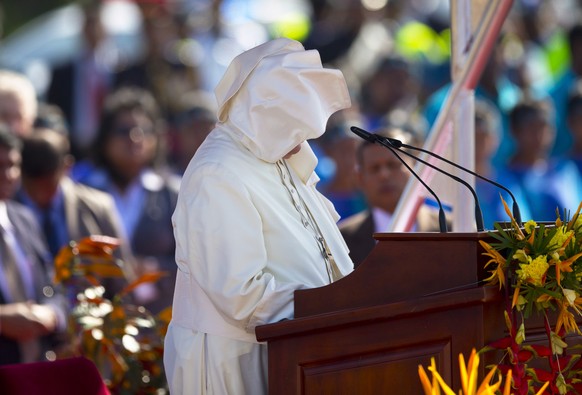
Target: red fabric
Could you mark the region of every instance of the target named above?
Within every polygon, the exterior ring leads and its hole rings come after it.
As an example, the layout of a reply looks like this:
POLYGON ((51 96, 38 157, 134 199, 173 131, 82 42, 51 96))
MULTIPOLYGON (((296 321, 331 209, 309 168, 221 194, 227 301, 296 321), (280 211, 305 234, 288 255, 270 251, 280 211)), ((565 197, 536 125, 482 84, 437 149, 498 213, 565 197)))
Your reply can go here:
POLYGON ((58 360, 53 362, 41 362, 0 366, 0 394, 6 395, 111 395, 93 362, 83 357, 58 360))

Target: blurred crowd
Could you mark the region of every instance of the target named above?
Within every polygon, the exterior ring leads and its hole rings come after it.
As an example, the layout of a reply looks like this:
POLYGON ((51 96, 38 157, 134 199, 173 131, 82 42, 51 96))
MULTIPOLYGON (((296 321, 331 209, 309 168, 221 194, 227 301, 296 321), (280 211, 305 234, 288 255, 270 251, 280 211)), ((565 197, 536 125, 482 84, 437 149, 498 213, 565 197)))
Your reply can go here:
MULTIPOLYGON (((47 274, 56 251, 70 241, 97 233, 117 237, 125 242, 119 253, 126 263, 127 279, 162 270, 171 274, 156 284, 138 286, 132 297, 155 313, 171 304, 175 274, 173 231, 171 221, 182 172, 217 120, 213 89, 230 59, 220 62, 214 57, 229 43, 233 56, 261 42, 246 40, 224 23, 222 0, 199 1, 137 1, 142 18, 143 56, 130 62, 112 44, 103 27, 100 1, 80 2, 83 12, 82 49, 72 58, 53 66, 46 91, 38 92, 34 78, 18 70, 0 69, 0 197, 9 211, 0 208, 0 230, 3 238, 15 239, 19 256, 26 256, 31 232, 19 228, 9 209, 15 204, 35 225, 46 248, 32 246, 36 259, 47 274)), ((362 144, 348 129, 353 125, 422 147, 450 86, 450 28, 448 2, 435 0, 311 0, 306 2, 308 29, 265 29, 262 40, 288 33, 309 49, 317 49, 325 65, 344 71, 354 106, 333 115, 322 138, 311 142, 318 156, 319 189, 332 201, 342 218, 341 229, 355 255, 360 245, 373 243, 371 233, 387 228, 409 175, 406 165, 414 161, 398 161, 386 150, 377 151, 362 144)), ((582 198, 582 35, 581 1, 516 0, 475 91, 475 171, 510 188, 518 199, 524 220, 552 221, 557 209, 575 211, 582 198)), ((29 339, 40 338, 62 329, 61 309, 52 301, 52 313, 39 308, 55 299, 30 275, 27 296, 0 282, 0 347, 12 342, 16 349, 29 339), (26 339, 21 338, 24 328, 30 328, 26 339)), ((477 181, 486 227, 492 230, 494 222, 507 219, 498 200, 499 190, 477 181)), ((420 211, 414 230, 436 230, 432 219, 420 211)), ((27 360, 15 351, 13 357, 1 352, 0 363, 27 360)), ((351 258, 359 264, 371 246, 351 258)), ((29 358, 40 359, 38 350, 29 358)))

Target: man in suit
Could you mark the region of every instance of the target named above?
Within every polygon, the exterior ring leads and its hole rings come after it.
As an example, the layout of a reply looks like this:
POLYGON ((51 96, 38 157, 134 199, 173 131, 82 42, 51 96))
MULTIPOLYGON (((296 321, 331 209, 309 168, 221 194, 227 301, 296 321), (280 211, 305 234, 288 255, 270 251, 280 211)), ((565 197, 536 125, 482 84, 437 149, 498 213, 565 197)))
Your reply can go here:
POLYGON ((117 50, 111 43, 102 24, 101 15, 102 2, 96 1, 90 1, 83 5, 84 22, 82 32, 82 50, 77 57, 58 66, 53 70, 50 84, 47 93, 47 102, 58 106, 65 114, 70 131, 71 151, 77 160, 84 158, 88 155, 96 134, 104 99, 111 87, 117 54, 117 50))
POLYGON ((72 240, 78 240, 91 235, 104 235, 121 239, 120 256, 126 264, 124 268, 129 279, 133 279, 134 273, 131 264, 132 260, 128 244, 123 238, 121 224, 112 195, 75 182, 69 178, 68 174, 74 162, 69 150, 69 143, 67 137, 61 133, 47 128, 37 128, 34 133, 23 140, 22 161, 22 187, 17 194, 17 199, 32 210, 41 224, 51 252, 54 258, 60 249, 72 240))
POLYGON ((45 241, 38 224, 30 211, 20 204, 11 200, 19 183, 21 158, 20 147, 20 140, 5 127, 0 125, 0 365, 38 361, 56 358, 54 349, 66 326, 67 307, 65 298, 58 288, 52 286, 53 268, 45 241))
MULTIPOLYGON (((394 154, 384 147, 366 141, 362 141, 356 152, 358 182, 368 204, 368 208, 343 220, 338 224, 341 232, 350 250, 350 256, 356 268, 365 259, 375 246, 376 241, 373 237, 373 233, 387 231, 398 202, 410 176, 410 172, 398 159, 394 154)), ((424 203, 419 209, 413 230, 421 232, 439 231, 438 211, 424 203)), ((377 134, 387 137, 397 139, 406 144, 418 146, 418 141, 412 133, 400 128, 388 127, 377 132, 377 134)), ((403 158, 410 165, 414 165, 411 159, 401 154, 403 158)))

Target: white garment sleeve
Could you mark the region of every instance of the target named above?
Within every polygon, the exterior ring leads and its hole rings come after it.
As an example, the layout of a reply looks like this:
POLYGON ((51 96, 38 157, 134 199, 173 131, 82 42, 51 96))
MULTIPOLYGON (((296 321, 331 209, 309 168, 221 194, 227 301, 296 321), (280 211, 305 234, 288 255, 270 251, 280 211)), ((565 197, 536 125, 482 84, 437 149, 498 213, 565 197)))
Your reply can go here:
POLYGON ((293 291, 306 286, 296 283, 281 283, 269 273, 264 271, 268 263, 263 233, 263 219, 252 201, 251 196, 237 175, 227 171, 219 165, 211 165, 195 171, 191 178, 183 181, 181 196, 174 218, 176 226, 177 260, 180 269, 190 273, 217 310, 229 323, 252 333, 257 325, 275 322, 293 316, 293 291))

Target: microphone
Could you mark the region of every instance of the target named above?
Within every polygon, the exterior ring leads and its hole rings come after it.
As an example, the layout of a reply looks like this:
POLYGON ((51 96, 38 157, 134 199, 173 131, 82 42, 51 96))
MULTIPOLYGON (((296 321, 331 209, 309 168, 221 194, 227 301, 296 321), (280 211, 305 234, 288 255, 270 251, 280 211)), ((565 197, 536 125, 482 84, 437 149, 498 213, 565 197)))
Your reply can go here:
POLYGON ((507 192, 511 197, 513 201, 512 209, 514 218, 518 224, 522 223, 520 210, 515 197, 511 191, 507 187, 466 168, 451 161, 437 154, 422 148, 411 146, 402 142, 397 139, 382 137, 384 136, 374 135, 376 140, 386 140, 393 148, 405 148, 422 152, 437 158, 453 166, 495 186, 507 192))
MULTIPOLYGON (((406 145, 399 141, 400 140, 386 138, 366 131, 353 125, 350 129, 354 133, 370 142, 378 143, 389 149, 393 152, 396 150, 424 164, 453 179, 467 187, 473 196, 475 203, 475 218, 477 231, 484 231, 483 217, 478 198, 474 189, 465 181, 458 177, 435 166, 422 159, 417 157, 406 151, 401 150, 400 147, 404 147, 406 145), (395 140, 392 144, 391 140, 395 140)), ((418 175, 416 179, 419 179, 418 175)))
MULTIPOLYGON (((386 146, 398 159, 415 177, 431 194, 435 199, 439 207, 439 228, 441 233, 446 233, 447 231, 446 217, 444 211, 443 206, 440 200, 436 194, 419 176, 397 153, 395 148, 390 147, 386 146)), ((374 143, 379 142, 379 138, 380 136, 367 132, 362 129, 355 127, 351 127, 351 131, 360 137, 369 142, 374 143)))

